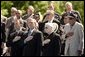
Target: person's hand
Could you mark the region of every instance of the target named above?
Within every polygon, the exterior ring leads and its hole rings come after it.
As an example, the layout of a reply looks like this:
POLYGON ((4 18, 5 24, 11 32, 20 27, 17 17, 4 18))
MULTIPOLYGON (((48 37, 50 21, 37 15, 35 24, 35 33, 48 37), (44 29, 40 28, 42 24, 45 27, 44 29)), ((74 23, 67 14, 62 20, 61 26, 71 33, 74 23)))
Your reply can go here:
POLYGON ((82 52, 81 50, 76 51, 78 52, 78 56, 81 56, 82 52))
POLYGON ((5 54, 7 52, 8 48, 9 47, 4 47, 3 50, 3 54, 5 54))
POLYGON ((13 42, 20 40, 21 37, 20 36, 16 36, 13 40, 13 42))
POLYGON ((2 41, 1 46, 2 50, 4 47, 4 43, 2 41))
POLYGON ((7 52, 9 55, 6 56, 10 56, 11 51, 11 47, 8 47, 7 52))
POLYGON ((73 32, 69 32, 65 35, 68 37, 73 36, 74 33, 73 32))
POLYGON ((33 36, 31 36, 27 37, 24 41, 25 44, 28 40, 29 41, 33 39, 33 36))
POLYGON ((47 40, 43 41, 43 45, 46 44, 48 44, 50 41, 50 39, 45 39, 47 40))

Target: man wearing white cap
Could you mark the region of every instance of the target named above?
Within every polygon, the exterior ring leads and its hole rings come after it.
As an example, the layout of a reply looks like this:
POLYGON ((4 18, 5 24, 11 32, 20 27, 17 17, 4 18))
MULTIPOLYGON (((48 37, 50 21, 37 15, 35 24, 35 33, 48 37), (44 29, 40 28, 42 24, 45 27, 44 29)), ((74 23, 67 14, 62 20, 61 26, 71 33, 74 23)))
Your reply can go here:
POLYGON ((77 19, 75 15, 71 13, 69 17, 68 15, 69 21, 69 23, 65 25, 64 31, 65 31, 64 35, 62 37, 64 38, 62 39, 66 39, 65 46, 65 55, 68 56, 80 56, 83 50, 84 38, 83 25, 82 24, 77 22, 76 19, 77 19), (65 36, 65 38, 63 37, 65 36))

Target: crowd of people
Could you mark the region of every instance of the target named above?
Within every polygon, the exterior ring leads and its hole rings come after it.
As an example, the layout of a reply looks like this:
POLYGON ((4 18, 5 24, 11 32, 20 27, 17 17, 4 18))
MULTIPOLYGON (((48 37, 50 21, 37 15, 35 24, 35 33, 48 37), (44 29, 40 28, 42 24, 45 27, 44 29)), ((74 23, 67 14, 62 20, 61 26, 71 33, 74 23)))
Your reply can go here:
POLYGON ((17 9, 18 8, 12 7, 11 10, 11 15, 10 17, 6 17, 2 15, 1 16, 1 50, 2 48, 1 56, 83 56, 84 52, 84 30, 83 26, 81 22, 81 17, 79 12, 74 10, 73 9, 72 3, 70 2, 66 2, 65 6, 66 10, 64 11, 62 15, 59 15, 59 14, 55 12, 54 7, 54 5, 52 3, 49 5, 47 10, 45 14, 42 16, 40 12, 33 13, 35 12, 34 7, 30 5, 31 6, 28 6, 27 10, 27 14, 23 15, 22 16, 22 11, 17 9))

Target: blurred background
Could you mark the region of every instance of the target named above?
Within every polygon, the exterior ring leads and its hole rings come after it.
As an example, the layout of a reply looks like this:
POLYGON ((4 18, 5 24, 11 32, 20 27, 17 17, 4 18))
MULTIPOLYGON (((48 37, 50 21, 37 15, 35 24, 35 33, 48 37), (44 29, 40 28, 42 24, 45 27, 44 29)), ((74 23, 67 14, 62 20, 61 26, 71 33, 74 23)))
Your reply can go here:
MULTIPOLYGON (((42 15, 46 12, 47 8, 50 3, 50 2, 54 2, 53 3, 55 7, 55 12, 59 13, 60 16, 65 10, 65 3, 68 1, 1 1, 1 12, 2 10, 1 14, 7 17, 9 17, 11 14, 11 7, 15 7, 23 12, 23 16, 26 12, 26 10, 29 5, 31 5, 35 8, 35 12, 41 12, 42 14, 42 15)), ((81 19, 83 26, 84 24, 84 1, 69 1, 67 2, 72 2, 73 6, 73 9, 79 11, 81 16, 82 20, 81 19)))

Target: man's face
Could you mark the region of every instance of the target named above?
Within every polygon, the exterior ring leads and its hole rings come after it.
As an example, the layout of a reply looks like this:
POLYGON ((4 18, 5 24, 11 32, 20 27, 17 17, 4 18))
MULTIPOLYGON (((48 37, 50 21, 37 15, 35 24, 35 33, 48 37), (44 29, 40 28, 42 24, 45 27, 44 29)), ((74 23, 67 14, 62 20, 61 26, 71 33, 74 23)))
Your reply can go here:
POLYGON ((74 24, 76 20, 72 17, 70 17, 69 20, 69 24, 72 25, 74 24))
POLYGON ((51 4, 48 8, 48 10, 54 10, 54 8, 51 4))
POLYGON ((16 11, 11 11, 11 16, 15 16, 16 15, 16 11))
POLYGON ((52 20, 53 16, 51 13, 48 13, 47 15, 47 19, 50 20, 52 20))
POLYGON ((19 19, 20 17, 21 16, 19 12, 17 12, 16 15, 19 19))
POLYGON ((29 8, 28 7, 27 12, 28 14, 32 14, 32 10, 29 8))
POLYGON ((66 8, 67 10, 72 8, 72 6, 68 4, 67 3, 66 8))
POLYGON ((64 18, 64 22, 65 24, 69 23, 69 19, 66 15, 64 18))
POLYGON ((28 22, 28 27, 32 29, 35 27, 35 22, 32 20, 28 20, 27 24, 28 22))

